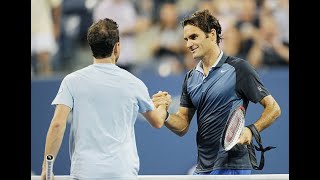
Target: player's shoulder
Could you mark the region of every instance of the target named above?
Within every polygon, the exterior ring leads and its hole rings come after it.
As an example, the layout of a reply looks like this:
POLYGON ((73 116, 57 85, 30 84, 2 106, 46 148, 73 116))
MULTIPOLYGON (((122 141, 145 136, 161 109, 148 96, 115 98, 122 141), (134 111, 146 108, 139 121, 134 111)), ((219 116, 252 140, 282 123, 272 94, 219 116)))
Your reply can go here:
POLYGON ((195 67, 193 68, 189 70, 188 70, 186 75, 189 77, 191 76, 195 69, 195 67))
POLYGON ((143 81, 135 75, 128 71, 124 69, 120 69, 124 72, 122 72, 124 78, 128 80, 130 83, 134 83, 138 84, 145 85, 143 81))
POLYGON ((82 70, 82 69, 78 70, 77 70, 70 73, 65 76, 64 79, 69 80, 76 78, 82 70))
POLYGON ((75 79, 78 79, 76 78, 80 76, 80 74, 81 74, 88 69, 88 67, 84 67, 84 68, 79 69, 72 72, 71 72, 64 77, 63 80, 66 81, 71 81, 75 79))
POLYGON ((74 78, 74 72, 70 73, 65 76, 64 75, 63 81, 69 81, 74 78))
POLYGON ((233 66, 234 67, 236 68, 234 69, 251 69, 253 68, 248 61, 240 57, 232 56, 228 56, 227 61, 226 59, 226 63, 227 63, 233 66))
POLYGON ((241 65, 246 65, 244 64, 248 63, 248 61, 240 57, 234 56, 228 56, 226 62, 227 63, 234 65, 234 64, 241 65))
POLYGON ((187 80, 192 76, 195 71, 195 69, 196 67, 193 68, 187 71, 187 73, 185 75, 185 80, 187 80))

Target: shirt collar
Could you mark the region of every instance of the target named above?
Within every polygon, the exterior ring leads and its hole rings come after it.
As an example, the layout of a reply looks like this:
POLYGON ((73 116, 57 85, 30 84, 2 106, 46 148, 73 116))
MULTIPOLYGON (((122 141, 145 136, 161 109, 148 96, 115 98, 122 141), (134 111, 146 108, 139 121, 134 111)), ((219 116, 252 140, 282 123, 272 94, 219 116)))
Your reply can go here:
MULTIPOLYGON (((221 50, 219 55, 216 61, 212 66, 209 71, 213 68, 217 66, 223 55, 223 51, 221 50)), ((201 59, 200 61, 197 65, 195 70, 196 70, 202 73, 203 74, 204 74, 203 69, 203 64, 201 59)))

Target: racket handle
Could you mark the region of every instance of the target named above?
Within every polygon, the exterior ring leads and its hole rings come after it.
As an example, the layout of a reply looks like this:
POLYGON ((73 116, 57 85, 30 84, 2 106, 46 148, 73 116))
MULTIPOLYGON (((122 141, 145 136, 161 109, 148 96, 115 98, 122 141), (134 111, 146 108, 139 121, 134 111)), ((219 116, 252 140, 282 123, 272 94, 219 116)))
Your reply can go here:
POLYGON ((46 156, 46 180, 52 180, 53 178, 53 172, 54 156, 50 154, 46 156))

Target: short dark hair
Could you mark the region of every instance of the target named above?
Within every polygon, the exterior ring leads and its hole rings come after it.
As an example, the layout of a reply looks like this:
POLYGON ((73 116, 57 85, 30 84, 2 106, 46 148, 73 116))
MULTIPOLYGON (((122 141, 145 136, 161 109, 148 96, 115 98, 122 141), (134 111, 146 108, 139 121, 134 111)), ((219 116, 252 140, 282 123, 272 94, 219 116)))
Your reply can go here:
POLYGON ((198 11, 197 11, 192 14, 191 15, 184 18, 181 23, 182 27, 186 27, 184 26, 189 25, 195 26, 199 28, 206 34, 210 33, 211 31, 211 29, 215 29, 216 33, 216 42, 218 45, 221 41, 222 37, 221 33, 222 31, 221 26, 217 18, 212 15, 209 11, 210 10, 204 9, 206 10, 198 11))
POLYGON ((100 20, 93 24, 88 28, 87 39, 88 42, 94 57, 97 58, 103 58, 110 57, 112 53, 114 47, 117 42, 119 42, 119 35, 118 24, 114 21, 112 19, 106 18, 100 20))

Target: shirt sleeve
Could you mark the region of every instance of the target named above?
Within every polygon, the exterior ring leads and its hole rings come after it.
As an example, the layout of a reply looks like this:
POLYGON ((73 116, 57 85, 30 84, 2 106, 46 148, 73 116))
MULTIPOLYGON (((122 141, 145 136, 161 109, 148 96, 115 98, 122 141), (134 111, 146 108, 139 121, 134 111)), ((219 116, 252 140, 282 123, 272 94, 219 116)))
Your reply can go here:
POLYGON ((72 110, 73 106, 73 102, 74 102, 72 94, 70 90, 70 84, 68 82, 68 78, 64 78, 61 83, 58 91, 56 96, 52 102, 51 105, 63 104, 71 108, 72 110))
POLYGON ((191 98, 187 91, 187 85, 188 79, 191 75, 192 70, 188 72, 185 77, 184 80, 182 87, 182 91, 180 99, 180 106, 190 108, 194 108, 194 106, 191 100, 191 98))
POLYGON ((139 109, 139 113, 143 113, 149 111, 154 110, 155 108, 151 98, 150 98, 149 94, 148 89, 145 84, 141 81, 138 82, 140 82, 138 86, 137 87, 138 96, 137 97, 139 109))
POLYGON ((271 94, 270 93, 264 85, 261 80, 259 75, 253 67, 246 61, 244 61, 240 66, 240 70, 238 74, 237 82, 237 86, 238 92, 241 96, 246 98, 250 101, 256 103, 258 102, 266 96, 271 94))

